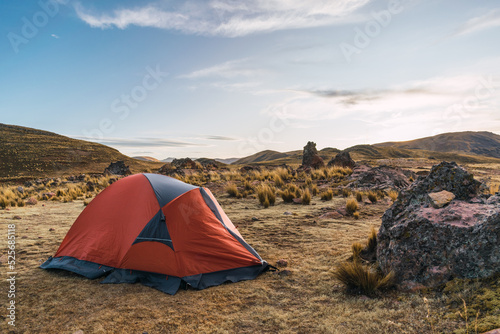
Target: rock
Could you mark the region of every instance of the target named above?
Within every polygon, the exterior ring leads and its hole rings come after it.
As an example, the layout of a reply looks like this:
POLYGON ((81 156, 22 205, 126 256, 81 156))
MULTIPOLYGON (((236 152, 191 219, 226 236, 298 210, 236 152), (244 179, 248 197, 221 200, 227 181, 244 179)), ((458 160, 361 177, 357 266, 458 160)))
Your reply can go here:
POLYGON ((304 148, 303 153, 302 166, 304 167, 308 167, 316 169, 319 168, 324 167, 325 164, 322 158, 320 157, 316 148, 316 144, 313 142, 308 142, 306 146, 304 148))
POLYGON ((296 204, 302 204, 302 198, 296 198, 292 199, 293 203, 296 204))
POLYGON ((355 162, 350 156, 349 152, 345 151, 342 151, 329 161, 328 166, 335 166, 353 169, 355 166, 355 162))
POLYGON ((23 218, 20 216, 16 215, 15 217, 14 215, 12 219, 15 220, 20 220, 23 218))
POLYGON ((94 182, 90 181, 89 180, 86 184, 87 190, 91 192, 93 192, 95 190, 96 184, 94 182))
POLYGON ((249 173, 247 172, 254 171, 260 171, 261 169, 261 168, 257 166, 253 166, 247 165, 248 166, 244 166, 240 168, 240 172, 249 173))
POLYGON ((51 232, 55 231, 55 229, 53 228, 49 228, 50 233, 51 232))
POLYGON ((182 169, 178 169, 170 163, 165 163, 158 171, 158 173, 164 175, 171 176, 175 174, 177 174, 183 176, 185 175, 184 171, 182 169))
POLYGON ((171 164, 176 168, 179 169, 200 169, 197 167, 199 167, 197 163, 191 159, 189 158, 182 158, 180 159, 174 159, 171 164))
POLYGON ((430 197, 432 206, 437 209, 445 206, 450 203, 454 198, 455 200, 455 195, 449 191, 443 190, 444 191, 429 193, 428 196, 430 197))
POLYGON ((36 198, 37 197, 30 197, 30 198, 26 200, 26 204, 29 205, 36 205, 38 202, 36 198))
POLYGON ((500 328, 496 329, 483 333, 484 334, 500 334, 500 328))
POLYGON ((21 194, 24 193, 24 188, 22 186, 18 186, 17 189, 17 191, 21 193, 21 194))
POLYGON ((125 165, 124 161, 116 161, 118 162, 113 162, 104 170, 104 174, 107 175, 118 175, 125 176, 130 175, 132 174, 128 166, 125 165))
POLYGON ((340 208, 339 208, 335 211, 339 214, 343 217, 343 216, 347 216, 348 214, 346 208, 342 207, 340 208))
POLYGON ((45 192, 47 193, 42 193, 42 200, 47 200, 57 195, 53 192, 45 192))
POLYGON ((282 214, 284 215, 293 215, 292 212, 287 211, 282 214))
POLYGON ((30 181, 25 181, 24 186, 25 187, 27 188, 32 186, 34 184, 30 181))
POLYGON ((259 221, 260 219, 256 217, 252 217, 252 221, 259 221))
POLYGON ((353 181, 346 186, 353 188, 361 188, 374 190, 403 189, 407 187, 412 183, 410 179, 416 177, 415 173, 396 167, 386 166, 372 167, 365 165, 358 165, 353 170, 353 172, 348 179, 353 181))
POLYGON ((287 276, 291 275, 292 272, 289 270, 282 270, 278 272, 278 275, 283 276, 287 276))
POLYGON ((277 266, 280 267, 287 267, 288 263, 288 261, 284 259, 279 259, 276 263, 277 266))
POLYGON ((400 286, 414 286, 420 284, 429 287, 435 287, 453 278, 484 278, 500 272, 500 194, 482 198, 479 192, 481 184, 468 172, 454 163, 444 162, 433 167, 428 177, 421 177, 409 187, 401 191, 398 198, 382 217, 382 224, 377 236, 377 259, 382 270, 386 273, 392 270, 400 286), (447 205, 436 209, 432 206, 433 200, 429 194, 442 192, 444 190, 456 196, 447 205))

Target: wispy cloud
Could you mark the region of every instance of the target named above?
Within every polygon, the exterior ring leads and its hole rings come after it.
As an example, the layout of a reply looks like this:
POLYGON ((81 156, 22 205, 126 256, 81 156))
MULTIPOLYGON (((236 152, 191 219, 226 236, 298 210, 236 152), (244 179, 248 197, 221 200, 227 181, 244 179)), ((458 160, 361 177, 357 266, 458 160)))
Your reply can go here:
POLYGON ((61 38, 59 36, 55 34, 51 34, 51 38, 52 37, 56 39, 57 39, 61 38))
POLYGON ((313 0, 308 1, 290 0, 251 0, 243 2, 231 0, 214 0, 210 1, 192 0, 185 0, 174 3, 176 8, 166 7, 166 3, 147 4, 142 7, 116 9, 109 13, 98 13, 90 10, 79 4, 75 7, 78 17, 93 27, 102 28, 116 27, 122 29, 131 25, 164 29, 175 30, 190 34, 210 35, 230 37, 243 36, 261 32, 270 32, 280 30, 325 26, 344 22, 354 19, 348 15, 367 4, 370 0, 343 0, 335 1, 313 0))
POLYGON ((264 70, 252 68, 248 63, 248 59, 246 58, 244 59, 232 60, 219 64, 202 69, 191 72, 191 73, 180 75, 179 78, 192 79, 196 79, 210 77, 218 77, 222 78, 227 79, 238 77, 249 77, 264 73, 264 70))
POLYGON ((489 12, 481 16, 475 17, 469 20, 454 32, 451 37, 459 36, 468 34, 496 27, 500 27, 500 9, 497 8, 489 11, 489 12))
POLYGON ((205 138, 209 140, 226 141, 235 141, 239 140, 239 139, 231 137, 223 136, 213 135, 209 135, 205 137, 205 138))
POLYGON ((184 141, 172 140, 156 138, 106 138, 99 140, 99 139, 83 137, 73 137, 75 138, 84 140, 93 141, 106 145, 114 147, 174 147, 184 147, 207 146, 203 144, 195 143, 184 141))

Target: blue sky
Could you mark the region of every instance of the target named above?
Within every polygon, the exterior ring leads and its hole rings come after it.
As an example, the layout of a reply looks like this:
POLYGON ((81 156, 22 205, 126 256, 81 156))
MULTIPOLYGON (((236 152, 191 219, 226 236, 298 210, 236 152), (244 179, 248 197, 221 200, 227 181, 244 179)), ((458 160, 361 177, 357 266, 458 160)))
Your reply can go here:
POLYGON ((346 148, 353 145, 398 140, 408 140, 441 133, 470 130, 500 133, 500 9, 497 1, 434 0, 392 1, 364 0, 323 1, 274 0, 144 1, 79 1, 65 0, 17 1, 9 0, 0 2, 0 122, 32 127, 107 144, 130 156, 147 155, 162 159, 168 157, 241 157, 266 149, 281 151, 300 149, 311 139, 320 147, 346 148))

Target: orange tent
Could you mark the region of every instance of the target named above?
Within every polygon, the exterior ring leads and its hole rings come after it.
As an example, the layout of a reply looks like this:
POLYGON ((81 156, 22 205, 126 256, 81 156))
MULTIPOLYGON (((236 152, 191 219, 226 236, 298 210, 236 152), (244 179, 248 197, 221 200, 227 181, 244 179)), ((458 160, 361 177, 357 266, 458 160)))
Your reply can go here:
POLYGON ((210 190, 202 187, 196 187, 166 176, 155 174, 136 174, 117 181, 103 191, 84 209, 67 234, 55 255, 40 266, 44 269, 62 269, 74 272, 92 279, 109 274, 101 283, 130 283, 139 282, 170 294, 175 294, 181 285, 185 284, 200 289, 228 282, 253 279, 270 267, 246 242, 217 202, 210 190))

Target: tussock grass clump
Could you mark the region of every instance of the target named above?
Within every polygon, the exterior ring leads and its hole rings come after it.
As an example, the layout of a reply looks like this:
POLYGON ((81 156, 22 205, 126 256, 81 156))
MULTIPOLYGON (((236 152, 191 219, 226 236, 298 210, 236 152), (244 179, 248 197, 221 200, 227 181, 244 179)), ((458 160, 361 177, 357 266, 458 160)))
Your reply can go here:
POLYGON ((237 187, 236 184, 232 183, 226 187, 226 191, 230 197, 238 197, 240 195, 237 187))
POLYGON ((313 181, 312 182, 312 178, 311 177, 307 177, 305 181, 306 186, 311 186, 313 181))
POLYGON ((361 192, 356 192, 356 199, 358 202, 362 202, 363 200, 363 193, 361 192))
POLYGON ((392 201, 396 201, 397 198, 399 194, 399 192, 395 190, 390 190, 388 193, 388 195, 391 199, 392 201))
POLYGON ((274 177, 279 176, 283 181, 287 181, 291 179, 292 176, 287 168, 279 167, 273 171, 274 177))
POLYGON ((498 183, 494 183, 492 184, 491 184, 489 188, 489 192, 491 195, 495 195, 498 191, 499 193, 500 188, 500 184, 498 183))
POLYGON ((377 195, 374 191, 370 191, 369 193, 368 191, 368 198, 372 203, 376 203, 378 199, 377 195))
POLYGON ((380 290, 385 290, 391 288, 394 284, 394 274, 391 272, 386 275, 381 274, 371 265, 363 264, 359 261, 354 260, 353 262, 343 262, 336 268, 333 274, 335 278, 344 284, 350 291, 360 291, 365 294, 373 296, 380 290))
POLYGON ((244 183, 244 188, 246 191, 250 191, 253 190, 253 187, 249 180, 246 180, 244 183))
POLYGON ((351 215, 355 213, 358 209, 359 208, 357 200, 354 197, 350 197, 346 202, 346 209, 348 214, 351 215))
POLYGON ((309 205, 311 202, 311 194, 309 190, 309 189, 306 188, 302 195, 301 200, 302 198, 302 204, 307 205, 309 205))
POLYGON ((270 205, 274 206, 275 205, 276 197, 276 192, 275 188, 270 186, 266 184, 262 184, 257 187, 257 194, 260 204, 264 206, 266 208, 270 206, 270 205))
POLYGON ((359 211, 357 211, 353 213, 353 216, 356 220, 359 219, 360 215, 359 211))
POLYGON ((279 188, 280 188, 284 186, 284 182, 282 178, 278 174, 274 174, 274 178, 273 176, 275 186, 279 188))
POLYGON ((347 188, 343 188, 342 191, 342 196, 346 198, 350 196, 352 194, 351 190, 347 188))
POLYGON ((330 188, 329 190, 325 191, 320 194, 321 200, 325 201, 329 201, 333 199, 333 195, 334 195, 332 190, 330 188))
POLYGON ((290 191, 290 189, 285 189, 285 190, 281 192, 281 196, 284 202, 287 203, 291 203, 295 197, 295 192, 290 191))

